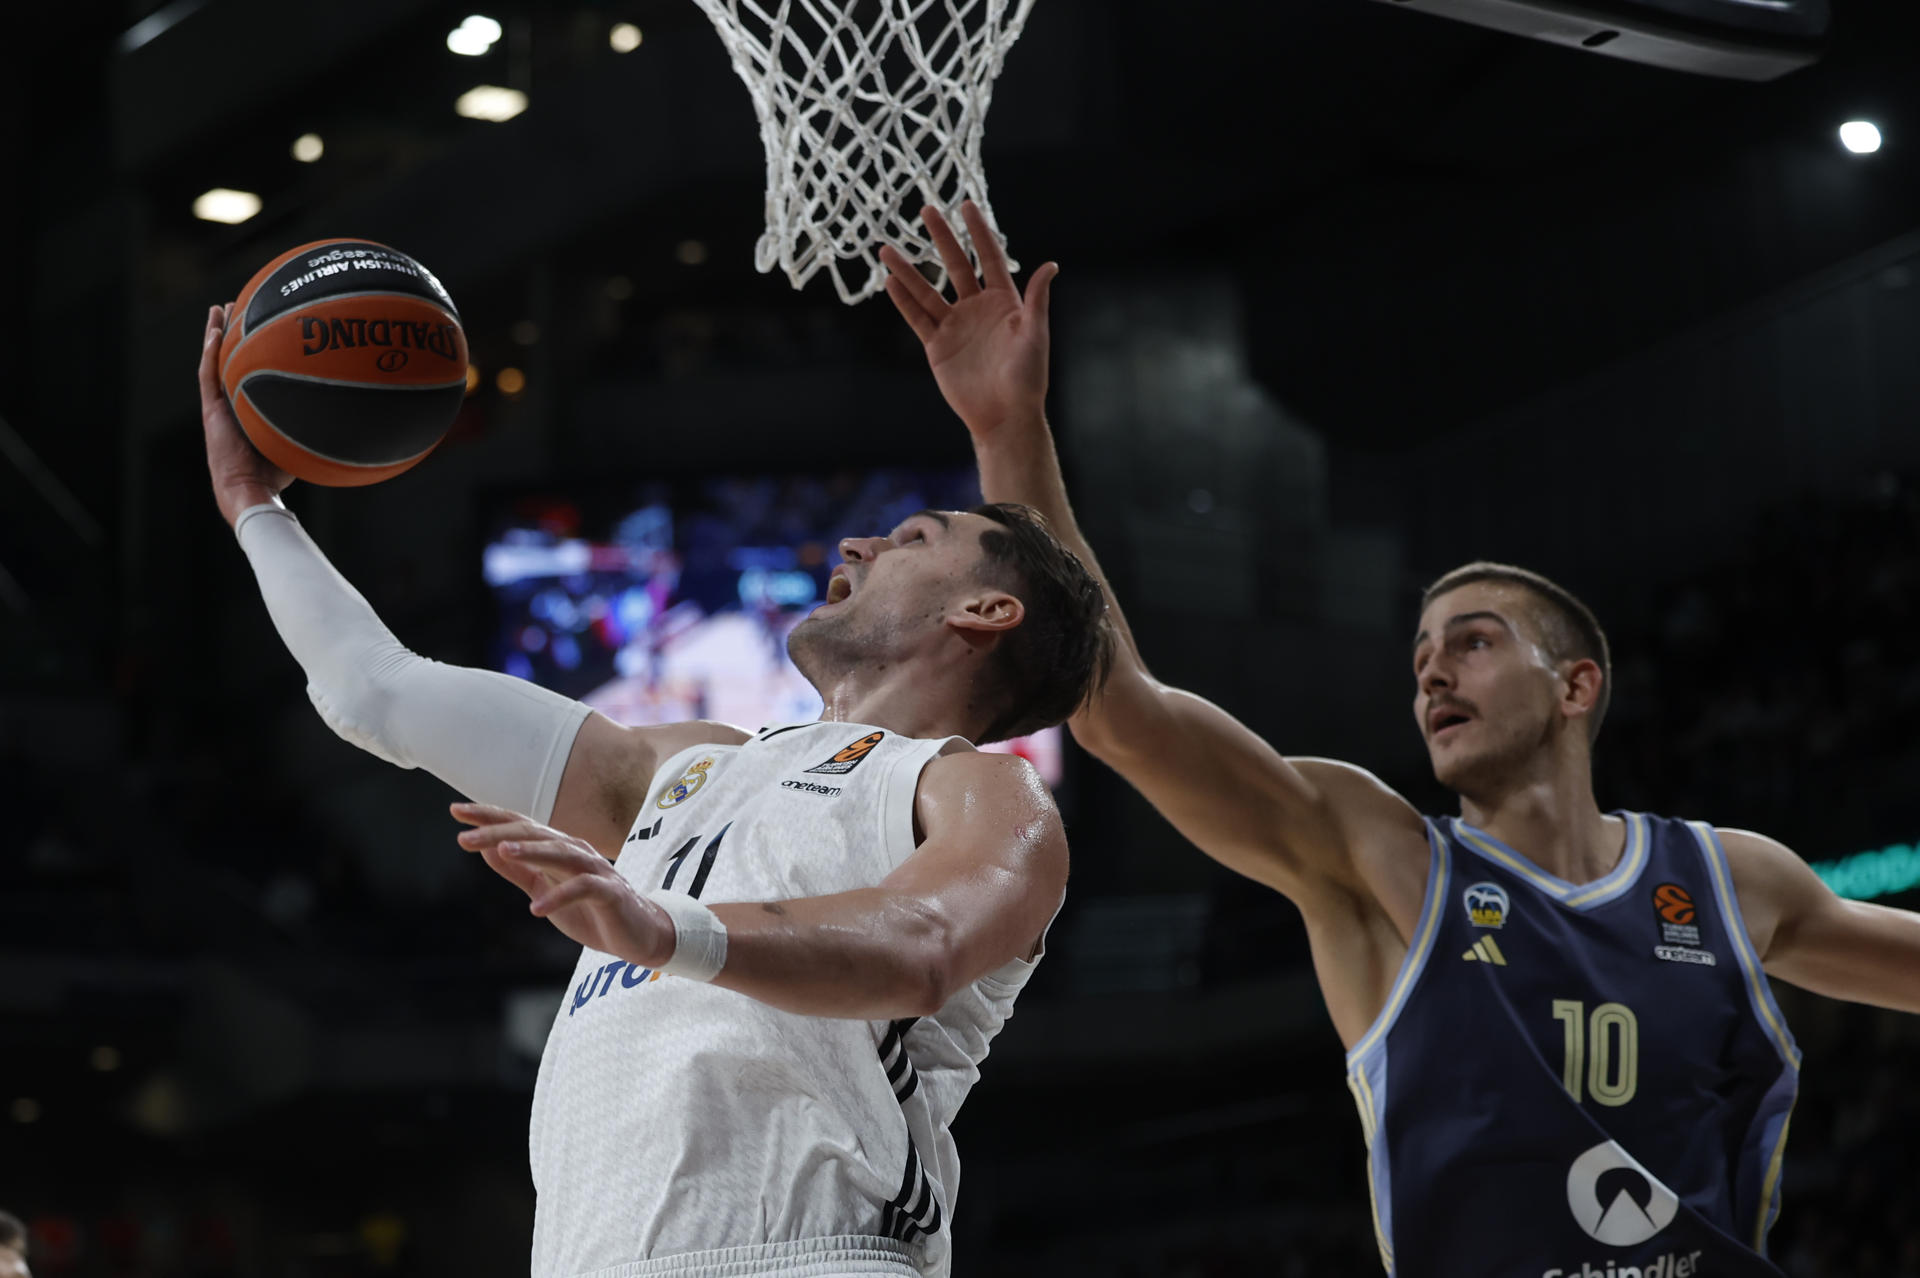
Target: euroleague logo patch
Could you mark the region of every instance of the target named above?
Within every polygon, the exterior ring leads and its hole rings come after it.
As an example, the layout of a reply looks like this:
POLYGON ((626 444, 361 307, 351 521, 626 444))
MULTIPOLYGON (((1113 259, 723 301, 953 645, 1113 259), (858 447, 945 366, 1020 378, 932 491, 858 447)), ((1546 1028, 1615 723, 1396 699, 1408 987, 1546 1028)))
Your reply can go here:
POLYGON ((1661 931, 1662 944, 1655 946, 1655 955, 1662 960, 1714 967, 1718 961, 1713 953, 1702 948, 1697 908, 1690 892, 1679 884, 1663 883, 1654 889, 1652 900, 1661 931))
POLYGON ((1656 910, 1664 923, 1678 927, 1692 924, 1697 916, 1691 894, 1684 888, 1676 884, 1668 883, 1656 887, 1653 898, 1656 910))
POLYGON ((804 771, 811 774, 843 775, 850 772, 860 764, 885 737, 885 731, 875 731, 845 746, 826 761, 804 771))
POLYGON ((713 758, 709 757, 695 762, 685 775, 665 788, 655 806, 663 809, 675 807, 693 796, 703 786, 714 763, 713 758))

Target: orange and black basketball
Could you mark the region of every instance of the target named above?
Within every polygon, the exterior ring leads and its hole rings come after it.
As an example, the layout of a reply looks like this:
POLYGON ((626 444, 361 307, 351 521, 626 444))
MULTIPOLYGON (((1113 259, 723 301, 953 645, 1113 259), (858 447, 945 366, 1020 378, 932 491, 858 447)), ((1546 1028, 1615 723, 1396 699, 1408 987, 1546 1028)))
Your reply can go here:
POLYGON ((231 309, 220 356, 221 381, 241 426, 263 455, 298 478, 330 487, 375 484, 409 469, 433 450, 455 418, 466 392, 468 353, 457 310, 441 283, 414 259, 385 245, 363 240, 321 240, 276 256, 250 280, 231 309))

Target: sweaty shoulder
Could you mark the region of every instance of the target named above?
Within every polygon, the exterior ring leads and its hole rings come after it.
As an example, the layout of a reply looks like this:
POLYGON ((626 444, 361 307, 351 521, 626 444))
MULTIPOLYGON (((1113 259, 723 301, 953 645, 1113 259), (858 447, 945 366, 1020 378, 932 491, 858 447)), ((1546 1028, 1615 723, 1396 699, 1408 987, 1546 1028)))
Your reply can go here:
POLYGON ((984 820, 1024 825, 1037 821, 1057 826, 1058 818, 1054 799, 1032 764, 1015 755, 979 750, 963 742, 953 742, 927 763, 920 775, 915 796, 916 839, 924 839, 929 829, 949 822, 970 823, 984 820))
POLYGON ((955 740, 943 747, 921 772, 918 789, 922 796, 957 798, 967 794, 979 798, 995 796, 1043 801, 1047 808, 1053 807, 1052 796, 1036 770, 1026 759, 1011 754, 983 751, 963 741, 955 740))

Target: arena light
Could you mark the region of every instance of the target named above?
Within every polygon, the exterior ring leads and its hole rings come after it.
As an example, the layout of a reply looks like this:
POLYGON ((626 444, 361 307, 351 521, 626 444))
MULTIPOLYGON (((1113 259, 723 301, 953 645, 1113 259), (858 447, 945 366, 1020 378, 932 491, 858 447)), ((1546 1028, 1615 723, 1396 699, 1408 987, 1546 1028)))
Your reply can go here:
POLYGON ((528 105, 527 95, 519 90, 489 85, 479 85, 463 94, 456 100, 455 109, 458 114, 466 118, 496 122, 502 122, 512 119, 524 111, 528 105))
POLYGON ((1839 136, 1842 143, 1849 151, 1858 154, 1870 154, 1878 151, 1882 144, 1881 131, 1872 123, 1861 119, 1844 123, 1839 130, 1839 136))
POLYGON ((640 47, 643 38, 641 30, 636 24, 622 22, 614 25, 609 32, 609 43, 614 52, 623 54, 632 52, 640 47))
POLYGON ((519 368, 509 366, 501 369, 496 376, 496 386, 503 395, 512 398, 523 392, 526 386, 526 376, 519 368))
POLYGON ((201 219, 230 225, 245 222, 260 212, 263 203, 256 193, 225 188, 213 188, 196 197, 192 207, 195 216, 201 219))
POLYGON ((301 135, 292 143, 291 154, 296 160, 303 163, 314 163, 324 155, 324 143, 319 134, 310 132, 301 135))
POLYGON ((495 19, 481 15, 470 15, 455 29, 448 34, 446 42, 449 51, 465 56, 480 56, 486 54, 502 35, 502 27, 495 19))

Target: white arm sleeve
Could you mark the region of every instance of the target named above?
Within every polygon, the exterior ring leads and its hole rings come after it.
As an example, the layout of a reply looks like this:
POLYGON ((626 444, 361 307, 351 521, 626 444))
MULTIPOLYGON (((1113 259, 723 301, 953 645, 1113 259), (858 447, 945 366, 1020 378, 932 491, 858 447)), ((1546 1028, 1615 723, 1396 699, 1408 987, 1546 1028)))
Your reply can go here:
POLYGON ((399 642, 356 589, 337 572, 291 514, 276 502, 247 508, 235 520, 235 534, 249 560, 276 630, 307 676, 307 694, 328 726, 345 740, 403 768, 423 767, 473 800, 510 808, 548 822, 573 742, 590 709, 583 704, 509 675, 439 663, 417 655, 399 642))

